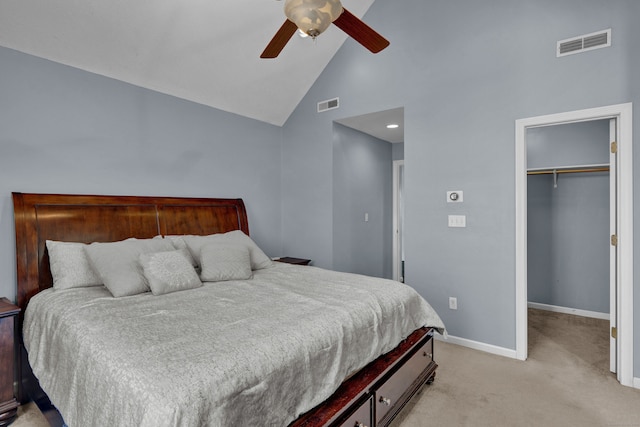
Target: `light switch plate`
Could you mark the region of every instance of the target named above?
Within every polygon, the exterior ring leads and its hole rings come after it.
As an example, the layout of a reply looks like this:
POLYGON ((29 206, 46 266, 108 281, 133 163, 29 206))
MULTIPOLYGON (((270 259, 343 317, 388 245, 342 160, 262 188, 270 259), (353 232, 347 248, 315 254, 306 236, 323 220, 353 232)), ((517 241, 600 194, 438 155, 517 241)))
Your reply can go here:
POLYGON ((466 215, 448 215, 448 227, 458 227, 462 228, 466 227, 466 215))

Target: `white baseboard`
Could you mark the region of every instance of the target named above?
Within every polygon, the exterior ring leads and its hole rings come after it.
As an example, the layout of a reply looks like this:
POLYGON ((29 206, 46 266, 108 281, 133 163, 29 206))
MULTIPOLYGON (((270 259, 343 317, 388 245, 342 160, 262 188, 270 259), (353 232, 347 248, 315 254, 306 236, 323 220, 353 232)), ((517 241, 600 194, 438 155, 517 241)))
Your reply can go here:
POLYGON ((531 308, 561 313, 593 318, 607 320, 611 319, 609 313, 604 313, 592 311, 578 309, 565 307, 532 302, 528 302, 528 307, 531 308))
POLYGON ((633 388, 638 389, 640 389, 640 378, 636 377, 634 377, 633 380, 633 388))
POLYGON ((449 335, 445 338, 438 334, 435 335, 436 340, 450 343, 497 355, 514 359, 516 358, 516 352, 515 350, 480 342, 449 335))

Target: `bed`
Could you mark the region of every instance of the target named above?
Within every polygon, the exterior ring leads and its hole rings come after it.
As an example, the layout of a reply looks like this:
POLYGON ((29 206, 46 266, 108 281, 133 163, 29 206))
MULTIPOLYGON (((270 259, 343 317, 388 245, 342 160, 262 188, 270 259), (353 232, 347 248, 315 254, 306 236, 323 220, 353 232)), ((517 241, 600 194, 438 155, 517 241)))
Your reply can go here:
MULTIPOLYGON (((70 427, 89 424, 93 416, 93 424, 187 426, 206 425, 387 426, 416 392, 434 377, 437 366, 433 356, 433 332, 444 332, 444 325, 430 306, 409 287, 395 282, 256 258, 265 265, 256 266, 254 254, 264 255, 250 238, 246 209, 241 199, 35 194, 14 193, 18 290, 17 303, 23 311, 24 335, 20 337, 19 400, 35 399, 53 425, 62 424, 62 414, 70 427), (54 290, 49 256, 52 242, 74 242, 102 248, 130 239, 147 244, 171 241, 171 252, 183 250, 177 242, 201 242, 205 235, 215 239, 234 235, 248 244, 225 246, 224 254, 236 253, 251 266, 248 277, 214 280, 186 290, 155 294, 155 286, 148 292, 117 295, 108 278, 102 286, 54 290), (371 318, 361 317, 359 311, 368 312, 371 318)), ((209 255, 220 256, 220 248, 210 243, 193 252, 193 245, 185 249, 201 261, 200 276, 221 264, 205 261, 209 255)))

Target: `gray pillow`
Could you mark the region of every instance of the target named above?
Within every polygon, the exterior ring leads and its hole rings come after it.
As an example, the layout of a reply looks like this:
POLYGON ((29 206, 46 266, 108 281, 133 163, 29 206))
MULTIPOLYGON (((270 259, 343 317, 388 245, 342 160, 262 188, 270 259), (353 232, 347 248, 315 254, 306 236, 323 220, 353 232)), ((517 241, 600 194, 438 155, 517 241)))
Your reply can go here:
POLYGON ((203 246, 200 252, 200 260, 201 268, 200 277, 202 281, 210 282, 232 280, 242 280, 252 278, 252 273, 249 250, 246 246, 230 244, 222 244, 214 243, 203 246))
POLYGON ((154 295, 160 295, 177 291, 196 288, 202 286, 202 284, 194 268, 185 256, 184 249, 183 250, 149 253, 144 253, 139 256, 139 261, 143 269, 144 276, 151 290, 154 295))
POLYGON ((196 260, 200 260, 200 250, 206 245, 211 243, 226 244, 232 244, 238 246, 245 246, 249 251, 252 271, 270 267, 273 265, 273 261, 260 249, 254 241, 241 230, 235 230, 230 232, 201 236, 187 235, 183 237, 190 252, 196 260))
POLYGON ((53 278, 53 289, 58 290, 80 287, 99 286, 103 283, 101 279, 92 267, 85 251, 86 244, 73 242, 62 242, 47 240, 46 243, 49 255, 50 270, 53 278))
POLYGON ((167 235, 163 237, 171 242, 175 249, 179 249, 184 250, 188 260, 194 267, 198 267, 199 265, 195 258, 191 254, 182 235, 167 235))
POLYGON ((92 243, 86 246, 85 250, 93 267, 114 297, 119 297, 133 295, 150 291, 139 263, 139 256, 144 253, 167 251, 175 250, 170 242, 163 239, 138 239, 132 238, 123 241, 104 243, 92 243))

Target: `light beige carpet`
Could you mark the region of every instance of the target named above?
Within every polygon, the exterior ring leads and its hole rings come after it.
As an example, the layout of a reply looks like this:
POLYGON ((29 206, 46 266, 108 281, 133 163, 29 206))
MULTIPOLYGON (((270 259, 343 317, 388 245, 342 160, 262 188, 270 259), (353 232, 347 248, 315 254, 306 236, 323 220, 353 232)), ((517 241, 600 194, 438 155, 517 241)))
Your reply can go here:
POLYGON ((524 362, 493 355, 442 342, 436 342, 435 357, 439 367, 434 384, 424 388, 409 404, 409 408, 393 423, 394 427, 455 426, 543 426, 547 427, 640 426, 640 390, 621 386, 609 371, 609 353, 608 321, 529 309, 529 359, 524 362))
POLYGON ((20 406, 18 410, 18 416, 16 420, 11 425, 11 427, 50 427, 46 419, 38 409, 36 405, 32 402, 28 403, 28 404, 20 406))
MULTIPOLYGON (((529 359, 524 362, 489 354, 439 341, 436 342, 435 357, 439 366, 435 382, 425 387, 414 397, 405 410, 393 423, 392 427, 492 426, 579 427, 640 427, 640 391, 620 385, 608 368, 608 321, 529 309, 529 359)), ((18 420, 11 427, 48 427, 47 423, 34 404, 20 408, 18 420)))

